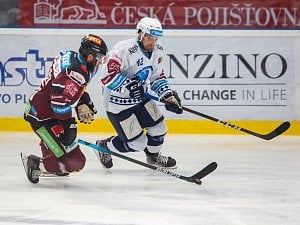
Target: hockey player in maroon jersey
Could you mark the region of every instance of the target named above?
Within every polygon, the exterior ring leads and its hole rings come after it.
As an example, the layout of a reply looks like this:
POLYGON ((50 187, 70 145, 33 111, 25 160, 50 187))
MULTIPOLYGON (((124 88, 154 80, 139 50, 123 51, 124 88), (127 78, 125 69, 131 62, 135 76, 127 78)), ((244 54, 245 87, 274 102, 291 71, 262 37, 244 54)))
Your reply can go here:
POLYGON ((107 53, 107 47, 105 42, 98 36, 90 34, 82 38, 79 53, 69 50, 63 50, 55 57, 47 77, 42 81, 40 86, 31 96, 25 108, 24 119, 29 122, 33 130, 41 139, 40 146, 42 153, 42 158, 34 155, 25 156, 21 153, 24 166, 29 181, 33 183, 38 183, 40 174, 49 174, 64 175, 76 171, 80 171, 85 165, 86 159, 83 153, 82 153, 76 140, 77 134, 77 123, 73 114, 72 109, 74 106, 79 121, 85 123, 92 123, 96 111, 88 93, 85 90, 91 78, 91 74, 103 61, 107 53))

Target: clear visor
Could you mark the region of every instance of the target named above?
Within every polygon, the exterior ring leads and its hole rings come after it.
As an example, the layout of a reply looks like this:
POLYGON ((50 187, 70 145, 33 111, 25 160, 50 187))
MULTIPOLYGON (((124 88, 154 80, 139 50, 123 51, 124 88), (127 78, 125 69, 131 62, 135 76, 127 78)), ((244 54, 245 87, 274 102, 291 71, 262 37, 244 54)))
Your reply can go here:
POLYGON ((95 58, 97 61, 104 61, 106 56, 99 53, 96 53, 95 58))
POLYGON ((155 43, 160 43, 160 42, 162 38, 161 36, 157 37, 159 36, 153 36, 149 34, 145 34, 143 37, 147 42, 151 42, 157 44, 155 43))

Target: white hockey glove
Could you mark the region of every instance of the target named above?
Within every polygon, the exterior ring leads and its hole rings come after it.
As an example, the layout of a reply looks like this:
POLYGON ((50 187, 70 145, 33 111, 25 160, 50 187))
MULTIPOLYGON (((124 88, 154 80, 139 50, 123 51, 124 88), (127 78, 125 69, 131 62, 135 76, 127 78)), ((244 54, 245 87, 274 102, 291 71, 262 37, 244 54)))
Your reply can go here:
POLYGON ((181 105, 181 101, 177 93, 178 92, 172 91, 170 92, 169 92, 162 97, 163 101, 165 102, 165 106, 166 110, 173 112, 177 114, 182 114, 183 110, 181 105))
POLYGON ((89 124, 94 120, 94 116, 97 112, 92 101, 91 100, 89 94, 86 92, 84 92, 84 93, 81 97, 76 107, 75 108, 77 115, 78 118, 80 122, 89 124))
POLYGON ((90 124, 94 119, 94 112, 85 104, 77 106, 77 116, 79 120, 81 123, 85 123, 90 124))

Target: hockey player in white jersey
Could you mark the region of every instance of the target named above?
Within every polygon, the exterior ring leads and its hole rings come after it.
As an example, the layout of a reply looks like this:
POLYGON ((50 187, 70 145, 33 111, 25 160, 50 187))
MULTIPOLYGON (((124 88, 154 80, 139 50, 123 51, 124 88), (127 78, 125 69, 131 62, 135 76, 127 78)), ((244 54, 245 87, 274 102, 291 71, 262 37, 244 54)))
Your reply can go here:
MULTIPOLYGON (((104 105, 109 119, 117 132, 117 136, 111 137, 104 140, 97 140, 97 144, 112 151, 125 153, 128 152, 145 151, 146 155, 147 163, 163 167, 176 168, 176 160, 171 157, 166 157, 161 154, 161 150, 167 130, 167 127, 162 114, 154 101, 144 97, 145 92, 152 92, 165 101, 166 109, 178 114, 182 114, 181 100, 175 91, 172 91, 164 74, 164 66, 165 56, 163 47, 158 44, 163 34, 161 23, 157 19, 146 17, 140 20, 137 25, 137 37, 130 39, 118 42, 109 53, 107 61, 102 66, 101 73, 104 90, 104 105)), ((97 151, 96 153, 98 158, 105 168, 111 168, 113 165, 111 155, 97 151)))

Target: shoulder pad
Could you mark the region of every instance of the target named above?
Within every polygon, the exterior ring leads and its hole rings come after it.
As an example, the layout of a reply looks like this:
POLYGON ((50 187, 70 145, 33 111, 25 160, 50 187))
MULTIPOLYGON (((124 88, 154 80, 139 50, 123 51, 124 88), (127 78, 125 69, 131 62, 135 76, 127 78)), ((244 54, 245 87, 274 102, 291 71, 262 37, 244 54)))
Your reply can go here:
POLYGON ((87 81, 85 76, 82 74, 73 70, 68 69, 67 72, 67 76, 73 80, 77 83, 82 86, 83 85, 84 85, 89 82, 87 81))
POLYGON ((90 75, 87 70, 85 62, 80 58, 79 54, 73 51, 71 51, 71 55, 70 62, 69 66, 66 69, 66 74, 72 79, 76 82, 81 85, 83 85, 89 82, 90 78, 90 75))

